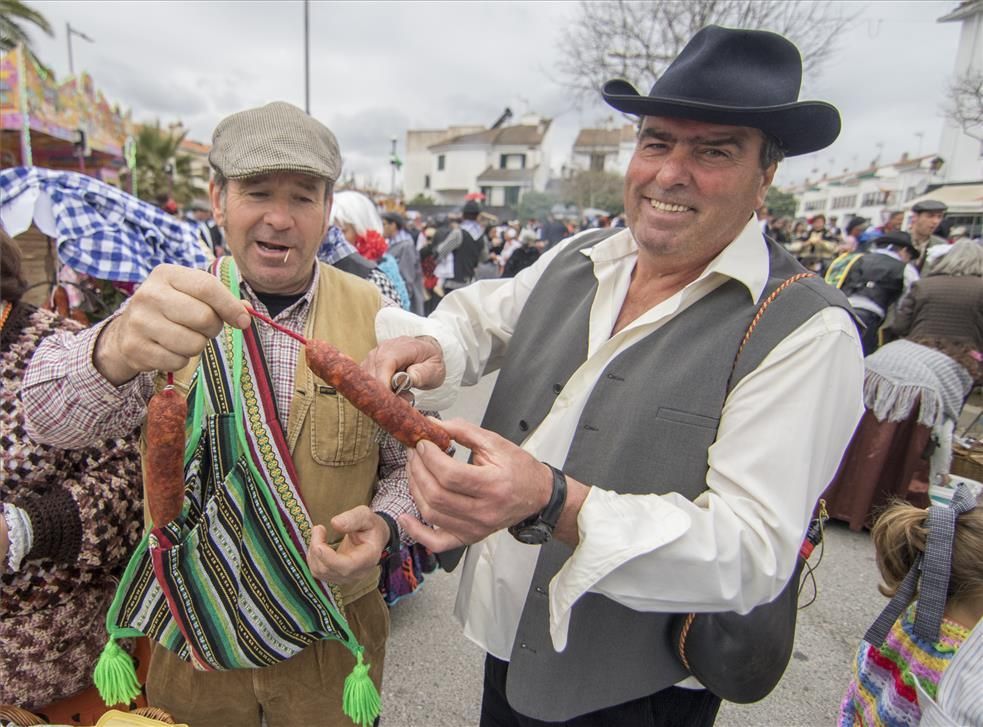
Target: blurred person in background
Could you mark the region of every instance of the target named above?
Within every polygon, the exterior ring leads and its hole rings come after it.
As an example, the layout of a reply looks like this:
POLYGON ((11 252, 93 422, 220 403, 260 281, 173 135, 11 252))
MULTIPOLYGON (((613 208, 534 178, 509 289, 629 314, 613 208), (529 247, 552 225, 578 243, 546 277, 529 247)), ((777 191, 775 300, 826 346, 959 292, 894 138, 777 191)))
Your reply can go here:
POLYGON ((348 254, 336 261, 329 259, 331 255, 325 256, 326 246, 323 242, 319 252, 319 259, 372 282, 378 287, 383 296, 410 311, 410 296, 395 259, 387 254, 388 246, 382 234, 383 226, 382 220, 373 202, 367 197, 359 192, 347 190, 336 193, 330 216, 331 223, 325 243, 330 243, 337 251, 343 248, 338 239, 338 230, 356 255, 348 254))
POLYGON ((934 200, 923 200, 912 207, 912 217, 909 231, 918 254, 915 266, 921 271, 925 264, 929 248, 934 246, 947 244, 947 239, 934 234, 942 222, 948 207, 944 203, 934 200))
POLYGON ((502 277, 513 277, 521 271, 535 263, 540 256, 544 246, 543 242, 537 239, 535 233, 527 229, 521 232, 519 236, 519 247, 513 249, 505 262, 502 277))
POLYGON ((889 232, 901 231, 904 223, 904 212, 899 210, 895 210, 884 213, 884 221, 881 225, 868 227, 866 231, 860 236, 859 241, 862 245, 868 244, 878 237, 889 232))
POLYGON ((862 217, 856 216, 849 219, 846 224, 843 239, 837 249, 841 253, 864 252, 865 248, 859 243, 859 238, 870 221, 862 217))
POLYGON ((899 302, 896 316, 891 326, 894 333, 907 338, 941 338, 969 344, 978 352, 983 352, 983 247, 971 240, 963 240, 953 245, 931 268, 924 277, 913 283, 908 294, 899 302))
POLYGON ((804 267, 809 270, 821 274, 825 273, 826 269, 834 258, 838 239, 827 227, 825 215, 817 214, 809 220, 809 228, 790 246, 790 250, 804 267))
POLYGON ((409 295, 409 310, 419 315, 423 315, 424 303, 423 274, 415 239, 406 228, 405 219, 397 212, 386 212, 382 214, 383 226, 383 233, 388 245, 388 252, 395 260, 409 295))
POLYGON ((198 226, 199 236, 207 247, 211 250, 216 257, 224 255, 224 234, 221 228, 213 219, 209 205, 205 201, 195 200, 188 206, 187 219, 198 226))
POLYGON ((805 220, 801 219, 796 219, 792 225, 790 234, 791 242, 793 243, 806 237, 809 226, 805 220))
POLYGON ((879 330, 893 306, 909 289, 919 275, 911 263, 916 254, 909 235, 903 232, 893 232, 879 238, 874 242, 875 248, 871 253, 854 253, 847 257, 838 258, 827 272, 826 280, 844 292, 865 327, 862 337, 862 342, 865 356, 874 352, 880 343, 879 330), (842 264, 847 265, 842 279, 833 280, 830 275, 842 264))
MULTIPOLYGON (((39 343, 55 331, 80 331, 83 326, 21 300, 28 285, 23 274, 20 250, 4 230, 0 229, 0 433, 4 445, 0 486, 0 702, 43 713, 50 719, 68 723, 76 714, 83 724, 93 724, 106 709, 92 685, 92 671, 105 643, 104 621, 119 577, 142 534, 142 482, 136 430, 130 436, 107 439, 87 448, 70 450, 35 443, 26 432, 20 391, 25 369, 39 343)), ((141 646, 146 668, 146 641, 141 646)))
POLYGON ((789 232, 790 220, 787 216, 773 219, 769 229, 771 237, 786 249, 790 241, 790 236, 789 232))

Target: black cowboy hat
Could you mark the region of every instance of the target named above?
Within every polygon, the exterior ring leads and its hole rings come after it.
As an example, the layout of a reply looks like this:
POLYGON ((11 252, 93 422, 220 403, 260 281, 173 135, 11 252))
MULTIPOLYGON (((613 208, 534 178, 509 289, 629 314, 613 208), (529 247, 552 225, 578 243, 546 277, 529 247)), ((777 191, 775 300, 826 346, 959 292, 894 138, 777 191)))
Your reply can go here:
POLYGON ((841 126, 839 112, 833 105, 819 101, 798 101, 802 68, 801 57, 795 45, 780 35, 764 31, 725 28, 711 25, 699 31, 658 79, 647 96, 641 96, 629 82, 619 79, 608 81, 601 90, 605 101, 620 111, 641 116, 662 116, 689 119, 711 123, 757 128, 777 138, 788 157, 823 149, 837 139, 841 126))
POLYGON ((882 247, 891 246, 908 248, 913 254, 917 255, 918 251, 909 233, 901 231, 891 231, 883 234, 873 240, 873 244, 877 247, 882 247))

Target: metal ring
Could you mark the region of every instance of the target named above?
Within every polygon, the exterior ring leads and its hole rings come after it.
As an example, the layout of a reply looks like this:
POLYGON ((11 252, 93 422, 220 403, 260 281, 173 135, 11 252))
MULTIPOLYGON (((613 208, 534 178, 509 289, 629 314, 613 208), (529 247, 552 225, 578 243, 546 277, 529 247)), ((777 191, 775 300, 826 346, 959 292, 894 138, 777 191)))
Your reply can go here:
POLYGON ((400 371, 393 375, 391 382, 391 386, 394 392, 398 395, 410 389, 412 385, 412 380, 409 374, 404 371, 400 371))

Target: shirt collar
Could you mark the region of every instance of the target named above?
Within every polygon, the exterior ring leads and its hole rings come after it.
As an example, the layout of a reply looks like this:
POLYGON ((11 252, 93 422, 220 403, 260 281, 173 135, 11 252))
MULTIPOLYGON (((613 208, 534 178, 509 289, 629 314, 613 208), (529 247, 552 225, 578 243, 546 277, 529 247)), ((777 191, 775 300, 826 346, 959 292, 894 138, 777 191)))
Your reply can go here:
MULTIPOLYGON (((314 272, 309 287, 301 298, 279 314, 281 315, 289 313, 292 314, 304 311, 310 306, 313 296, 318 284, 320 272, 320 266, 316 261, 314 264, 314 272)), ((266 310, 265 307, 249 284, 240 276, 240 288, 243 294, 248 298, 251 305, 255 308, 266 310)))
MULTIPOLYGON (((770 271, 769 254, 756 217, 752 215, 738 236, 713 258, 699 276, 698 280, 717 274, 732 278, 744 285, 755 303, 759 300, 765 288, 770 271)), ((638 246, 630 230, 625 229, 580 252, 596 263, 615 262, 630 256, 637 256, 638 246)))

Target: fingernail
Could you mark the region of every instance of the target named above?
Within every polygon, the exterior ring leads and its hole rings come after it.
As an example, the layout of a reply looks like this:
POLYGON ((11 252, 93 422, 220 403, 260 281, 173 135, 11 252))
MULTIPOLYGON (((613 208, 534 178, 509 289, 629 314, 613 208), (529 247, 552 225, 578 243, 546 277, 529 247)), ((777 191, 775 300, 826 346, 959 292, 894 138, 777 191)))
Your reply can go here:
POLYGON ((236 323, 237 327, 241 329, 245 329, 249 327, 250 323, 250 315, 247 313, 243 313, 236 319, 236 323))
POLYGON ((425 446, 425 440, 421 440, 417 443, 416 448, 416 449, 418 453, 423 454, 425 446))

